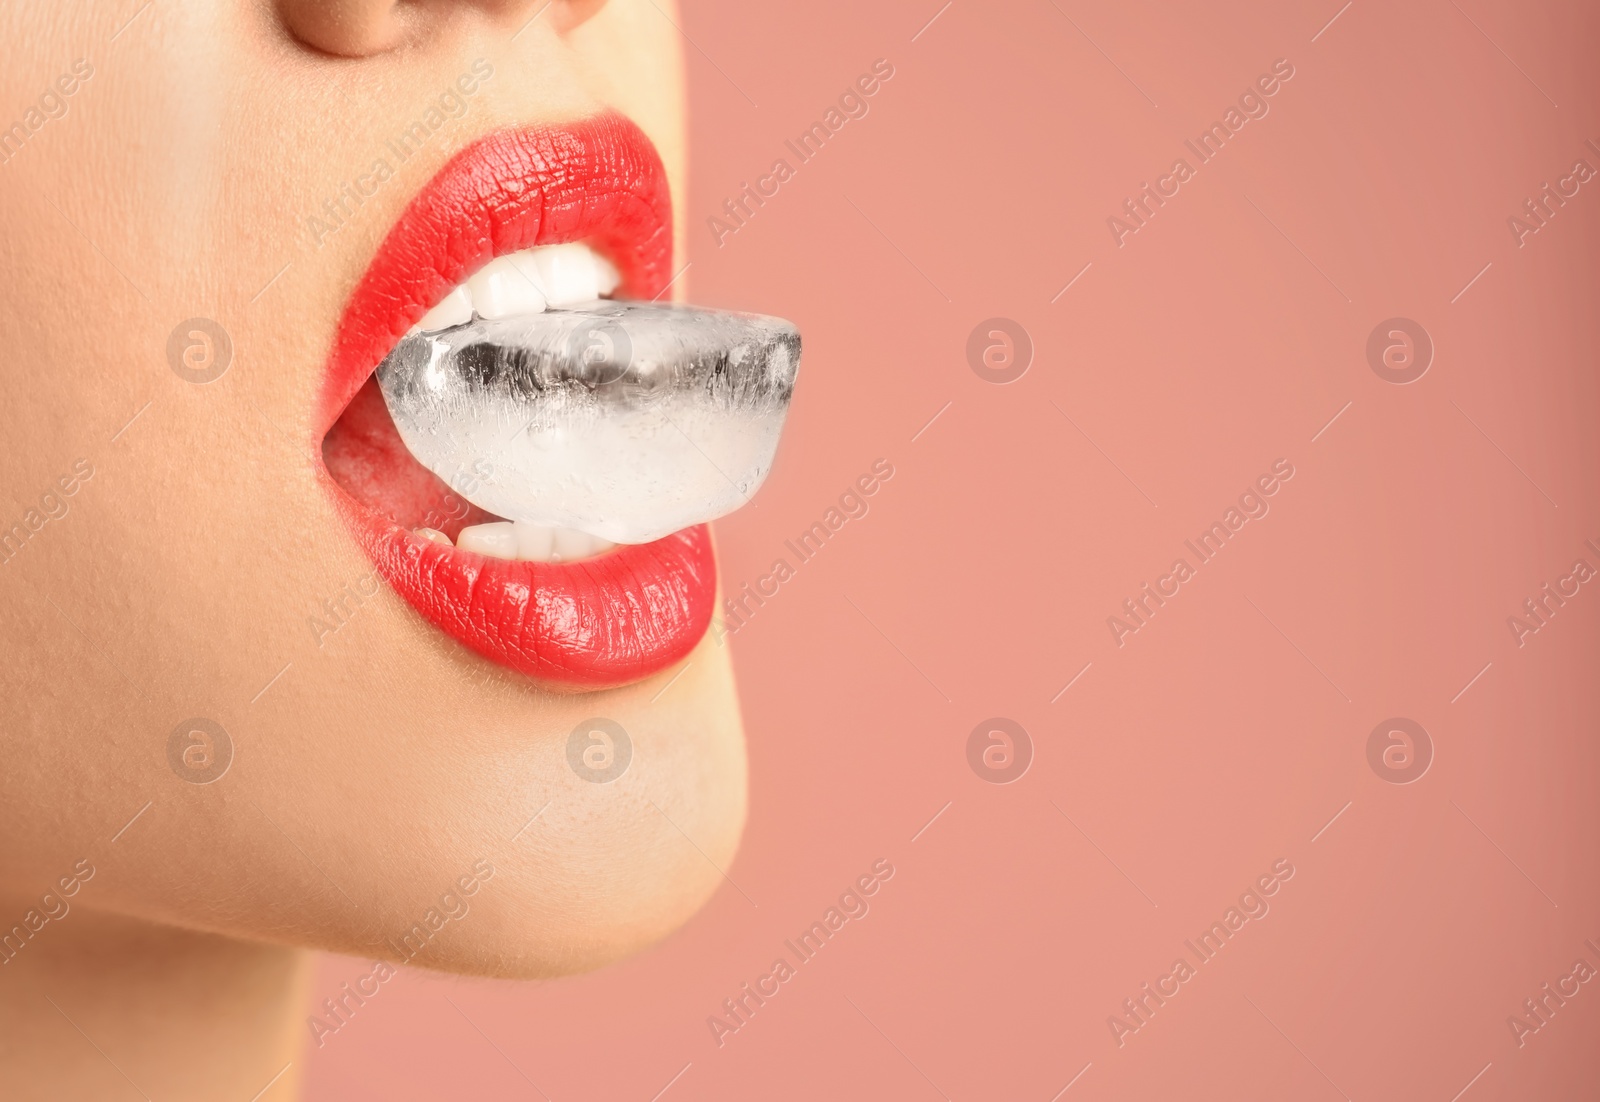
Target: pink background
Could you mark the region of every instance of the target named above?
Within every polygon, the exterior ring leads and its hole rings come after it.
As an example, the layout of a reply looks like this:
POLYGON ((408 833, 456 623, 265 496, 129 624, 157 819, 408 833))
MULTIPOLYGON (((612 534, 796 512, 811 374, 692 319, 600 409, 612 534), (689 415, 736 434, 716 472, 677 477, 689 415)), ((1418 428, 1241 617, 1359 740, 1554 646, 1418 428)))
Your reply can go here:
MULTIPOLYGON (((596 975, 540 984, 485 983, 407 972, 309 1059, 310 1099, 1038 1099, 1592 1099, 1600 1066, 1600 983, 1588 983, 1519 1047, 1506 1020, 1581 957, 1600 968, 1596 723, 1600 584, 1588 583, 1520 646, 1506 620, 1600 544, 1595 311, 1600 177, 1519 244, 1506 220, 1581 158, 1600 171, 1595 6, 1506 2, 1137 4, 936 2, 762 4, 688 0, 684 16, 693 110, 693 184, 686 203, 694 300, 794 318, 806 335, 806 364, 777 469, 755 507, 719 525, 725 585, 754 581, 880 457, 896 474, 732 639, 751 743, 752 817, 728 887, 668 944, 596 975), (897 870, 856 919, 720 1047, 706 1023, 880 857, 897 870), (1119 647, 1105 621, 1170 563, 1280 457, 1296 472, 1219 555, 1119 647), (880 57, 895 76, 720 249, 705 223, 880 57), (1281 858, 1296 871, 1223 949, 1120 1046, 1107 1023, 1281 858), (1035 745, 1031 769, 1011 785, 988 784, 967 763, 968 732, 996 715, 1021 723, 1035 745), (1429 371, 1408 386, 1382 380, 1366 359, 1368 333, 1395 315, 1420 323, 1436 347, 1429 371), (968 334, 993 315, 1025 326, 1037 351, 1021 380, 994 386, 968 366, 968 334), (1395 715, 1425 727, 1435 755, 1421 780, 1394 785, 1367 763, 1368 733, 1395 715), (1183 148, 1281 57, 1295 73, 1209 164, 1183 148), (1105 221, 1180 156, 1197 172, 1120 248, 1105 221)), ((366 965, 328 957, 318 981, 330 989, 366 965)))

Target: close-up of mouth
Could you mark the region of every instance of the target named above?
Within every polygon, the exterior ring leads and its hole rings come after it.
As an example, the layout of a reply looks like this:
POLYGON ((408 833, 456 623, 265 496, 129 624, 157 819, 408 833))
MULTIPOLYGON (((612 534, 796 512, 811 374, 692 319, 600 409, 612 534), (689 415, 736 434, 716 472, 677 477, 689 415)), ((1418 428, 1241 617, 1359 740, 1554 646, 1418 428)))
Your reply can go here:
POLYGON ((748 502, 770 469, 799 364, 799 335, 780 319, 662 304, 673 283, 671 199, 658 155, 642 132, 618 115, 604 115, 576 125, 493 132, 455 155, 416 195, 383 241, 344 309, 330 356, 313 429, 330 494, 379 575, 432 625, 479 654, 553 689, 584 690, 627 684, 668 668, 690 652, 711 624, 717 583, 708 522, 748 502))

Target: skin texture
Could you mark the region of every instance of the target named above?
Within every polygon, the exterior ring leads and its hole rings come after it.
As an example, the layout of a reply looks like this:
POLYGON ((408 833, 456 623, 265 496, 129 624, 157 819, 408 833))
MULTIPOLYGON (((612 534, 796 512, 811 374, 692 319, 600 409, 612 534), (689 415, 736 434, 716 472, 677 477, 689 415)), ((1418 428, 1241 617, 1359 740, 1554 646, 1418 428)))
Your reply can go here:
MULTIPOLYGON (((80 57, 93 69, 0 166, 0 329, 8 404, 2 521, 48 517, 0 567, 7 660, 1 668, 0 931, 56 904, 42 899, 84 860, 95 870, 0 970, 0 1076, 11 1097, 132 1097, 252 1097, 304 1041, 304 948, 395 960, 402 936, 430 912, 462 909, 411 963, 462 973, 526 977, 589 969, 655 941, 681 924, 721 882, 744 820, 746 763, 727 651, 708 635, 683 664, 634 685, 595 693, 553 694, 449 641, 378 581, 325 491, 312 424, 323 370, 342 309, 399 211, 451 154, 490 131, 619 111, 639 124, 660 151, 674 196, 684 194, 683 96, 677 31, 650 0, 554 4, 530 23, 538 3, 167 2, 150 6, 8 5, 1 14, 0 123, 20 120, 80 57), (495 74, 332 233, 315 242, 307 222, 480 56, 495 74), (629 769, 610 784, 582 780, 567 762, 568 733, 594 716, 620 723, 633 744, 629 769), (206 385, 182 380, 168 363, 168 334, 195 316, 216 320, 232 339, 229 370, 206 385), (194 716, 220 724, 235 755, 220 780, 191 784, 167 761, 168 734, 194 716), (332 600, 341 610, 335 632, 312 630, 332 600)), ((261 1098, 292 1097, 293 1070, 261 1098)))

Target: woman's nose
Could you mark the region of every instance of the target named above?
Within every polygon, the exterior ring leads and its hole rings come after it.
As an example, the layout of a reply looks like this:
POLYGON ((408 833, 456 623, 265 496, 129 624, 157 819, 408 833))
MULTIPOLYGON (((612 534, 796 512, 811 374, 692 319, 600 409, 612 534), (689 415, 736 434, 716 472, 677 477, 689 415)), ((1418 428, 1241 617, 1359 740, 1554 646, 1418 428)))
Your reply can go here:
POLYGON ((505 24, 513 33, 533 17, 549 20, 557 33, 564 33, 593 16, 607 0, 277 0, 281 20, 293 36, 306 45, 332 55, 344 57, 368 57, 425 39, 443 24, 465 14, 476 14, 505 24))

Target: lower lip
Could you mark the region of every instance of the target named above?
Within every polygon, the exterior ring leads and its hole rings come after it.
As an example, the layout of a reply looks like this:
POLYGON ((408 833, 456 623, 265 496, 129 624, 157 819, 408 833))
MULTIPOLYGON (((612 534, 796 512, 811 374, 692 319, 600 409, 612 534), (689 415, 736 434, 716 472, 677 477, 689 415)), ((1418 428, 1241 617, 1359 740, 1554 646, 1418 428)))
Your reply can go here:
POLYGON ((715 565, 708 525, 698 525, 649 544, 620 547, 590 560, 567 564, 503 560, 437 544, 417 536, 356 503, 335 486, 346 506, 347 520, 382 577, 433 625, 485 657, 555 689, 582 690, 605 688, 638 681, 685 658, 708 628, 714 605, 715 565))
POLYGON ((648 299, 664 290, 671 261, 670 202, 662 166, 647 138, 630 122, 612 114, 569 127, 492 134, 460 153, 416 196, 378 251, 347 307, 329 364, 313 445, 322 478, 352 533, 388 584, 431 624, 479 654, 556 690, 580 691, 629 684, 658 672, 685 658, 709 627, 715 598, 715 564, 708 527, 697 525, 652 543, 617 548, 593 559, 567 564, 503 560, 432 543, 347 494, 320 465, 321 440, 393 342, 439 297, 492 256, 539 244, 588 239, 614 260, 623 278, 622 295, 648 299))

